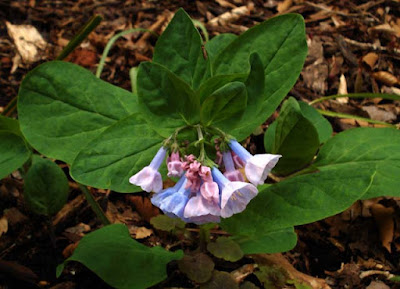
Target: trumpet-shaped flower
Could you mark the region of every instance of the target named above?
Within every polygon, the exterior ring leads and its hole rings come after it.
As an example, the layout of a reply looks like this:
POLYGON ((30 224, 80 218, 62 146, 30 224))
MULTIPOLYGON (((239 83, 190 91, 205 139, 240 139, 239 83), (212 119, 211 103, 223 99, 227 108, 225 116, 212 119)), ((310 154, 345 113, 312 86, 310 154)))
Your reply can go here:
POLYGON ((193 220, 200 219, 203 221, 212 218, 214 222, 220 218, 214 218, 220 216, 220 193, 219 189, 218 184, 214 182, 212 176, 210 167, 205 166, 201 166, 199 172, 199 176, 202 180, 202 184, 197 194, 190 199, 187 204, 184 213, 184 217, 193 220))
POLYGON ((167 215, 171 217, 178 217, 187 222, 189 221, 184 218, 184 211, 189 199, 191 193, 189 189, 185 189, 185 185, 187 181, 186 177, 182 177, 174 187, 175 188, 173 192, 165 192, 161 199, 157 198, 153 203, 154 204, 159 202, 159 208, 167 215))
POLYGON ((162 179, 161 175, 158 170, 162 163, 165 158, 167 150, 163 147, 161 147, 149 165, 145 167, 140 171, 134 175, 128 181, 133 184, 141 187, 144 191, 149 192, 153 191, 157 193, 162 190, 162 179))
POLYGON ((214 181, 218 184, 221 194, 221 199, 220 203, 221 209, 221 217, 226 218, 230 217, 234 214, 242 212, 250 201, 252 199, 258 194, 257 188, 253 185, 249 183, 237 181, 230 182, 217 168, 212 168, 212 174, 214 181))
POLYGON ((237 181, 244 182, 244 178, 241 172, 235 168, 234 159, 233 161, 232 155, 230 151, 227 151, 223 153, 223 160, 225 168, 225 170, 224 174, 227 179, 231 181, 237 181))
POLYGON ((168 177, 181 177, 184 171, 182 166, 182 162, 179 155, 179 152, 173 152, 167 159, 168 177))
POLYGON ((269 172, 274 168, 278 161, 281 155, 269 154, 262 154, 252 155, 243 147, 235 140, 230 140, 229 145, 232 150, 245 164, 245 173, 247 178, 250 182, 256 186, 264 183, 267 177, 269 172))

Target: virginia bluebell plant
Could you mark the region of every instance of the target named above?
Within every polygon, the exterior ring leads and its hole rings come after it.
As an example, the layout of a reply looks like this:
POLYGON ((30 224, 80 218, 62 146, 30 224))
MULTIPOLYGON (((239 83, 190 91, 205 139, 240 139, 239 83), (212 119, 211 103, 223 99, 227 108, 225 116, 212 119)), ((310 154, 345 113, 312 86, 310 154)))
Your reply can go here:
POLYGON ((158 207, 167 215, 174 218, 179 218, 186 222, 201 224, 213 222, 220 222, 220 218, 227 218, 244 210, 249 202, 258 194, 257 186, 264 183, 269 173, 277 163, 281 155, 269 154, 260 154, 252 155, 239 143, 232 137, 217 129, 222 136, 216 140, 216 162, 211 161, 206 154, 204 147, 204 139, 201 125, 193 126, 197 128, 199 138, 196 144, 200 146, 200 152, 198 157, 184 154, 185 148, 179 147, 176 139, 178 131, 165 141, 149 165, 145 167, 129 179, 130 183, 139 186, 146 192, 154 192, 151 200, 154 205, 158 207), (162 190, 163 182, 159 169, 168 154, 167 160, 168 178, 180 178, 175 186, 162 190))

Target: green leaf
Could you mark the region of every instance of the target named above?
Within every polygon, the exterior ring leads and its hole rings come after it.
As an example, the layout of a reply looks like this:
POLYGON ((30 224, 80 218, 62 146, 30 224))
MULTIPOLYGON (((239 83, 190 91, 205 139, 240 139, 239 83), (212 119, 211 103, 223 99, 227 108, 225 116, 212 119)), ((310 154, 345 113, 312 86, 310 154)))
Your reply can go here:
POLYGON ((238 37, 237 35, 229 33, 223 33, 214 37, 209 41, 205 44, 205 46, 207 53, 208 58, 213 62, 214 58, 224 49, 234 40, 238 37))
POLYGON ((18 98, 18 110, 21 129, 28 142, 37 150, 44 155, 71 163, 77 154, 88 142, 99 134, 107 127, 119 120, 135 112, 137 108, 137 97, 129 92, 96 78, 91 72, 71 63, 56 61, 45 63, 37 67, 27 74, 21 85, 18 98))
POLYGON ((22 133, 21 133, 18 120, 0 115, 0 131, 8 131, 16 134, 22 137, 22 133))
POLYGON ((212 259, 207 255, 203 253, 198 253, 193 255, 186 255, 180 260, 178 262, 179 269, 185 274, 186 274, 188 278, 196 282, 201 283, 207 282, 212 276, 212 274, 215 265, 212 259))
POLYGON ((241 259, 244 255, 240 247, 236 242, 229 238, 225 237, 218 237, 215 242, 210 242, 207 246, 207 250, 215 256, 215 257, 223 259, 227 261, 235 262, 241 259))
MULTIPOLYGON (((257 120, 258 125, 265 121, 275 110, 297 80, 302 68, 307 52, 304 22, 303 18, 297 14, 284 14, 286 15, 277 16, 251 28, 234 40, 223 50, 218 55, 215 59, 212 64, 214 75, 241 73, 249 70, 249 66, 248 60, 250 55, 257 52, 263 64, 265 77, 263 99, 261 107, 257 115, 252 115, 252 118, 257 120)), ((240 140, 245 136, 250 134, 252 130, 243 129, 243 131, 235 131, 234 136, 240 140)))
POLYGON ((209 73, 209 62, 203 57, 202 46, 203 43, 200 34, 193 24, 193 23, 188 14, 181 8, 176 13, 163 33, 159 38, 154 49, 153 61, 158 63, 166 67, 181 78, 195 89, 199 86, 202 81, 208 77, 209 73))
POLYGON ((400 131, 392 128, 357 128, 355 129, 347 130, 338 134, 332 138, 322 147, 314 165, 318 167, 321 172, 329 171, 338 166, 352 165, 357 164, 370 167, 373 172, 368 175, 372 177, 371 185, 362 197, 364 199, 382 196, 400 196, 399 188, 400 186, 400 131))
POLYGON ((244 254, 253 254, 266 253, 271 254, 275 253, 288 251, 294 248, 297 242, 297 236, 293 228, 282 229, 274 231, 264 231, 250 232, 247 230, 244 231, 240 229, 240 232, 233 227, 228 226, 224 226, 224 221, 221 226, 228 229, 230 233, 235 234, 231 238, 240 245, 240 247, 244 254))
POLYGON ((150 128, 146 121, 144 116, 140 114, 133 114, 109 127, 102 133, 94 139, 78 154, 71 167, 71 176, 78 182, 90 186, 98 188, 109 189, 119 192, 137 192, 142 190, 128 182, 129 178, 143 168, 148 165, 159 149, 162 144, 163 138, 150 128))
POLYGON ((27 147, 25 142, 22 137, 10 131, 4 130, 0 130, 0 179, 5 177, 23 165, 30 158, 31 152, 27 147))
POLYGON ((281 154, 282 157, 274 169, 275 174, 287 175, 297 170, 302 168, 311 162, 315 155, 318 149, 320 144, 317 130, 309 120, 303 116, 299 105, 295 99, 292 97, 285 101, 281 109, 280 114, 276 121, 276 125, 274 141, 271 152, 274 154, 281 154))
POLYGON ((251 67, 250 72, 245 83, 247 91, 248 97, 247 102, 247 106, 244 113, 241 118, 237 127, 231 131, 228 132, 233 135, 240 140, 244 139, 254 131, 265 119, 262 120, 256 116, 258 115, 262 115, 263 104, 264 98, 264 68, 259 55, 256 53, 250 54, 250 63, 251 67))
POLYGON ((272 152, 274 143, 275 141, 275 135, 277 123, 275 120, 274 122, 269 125, 264 135, 264 147, 267 153, 268 152, 272 152))
POLYGON ((235 126, 240 119, 246 107, 247 99, 247 93, 245 85, 241 82, 231 82, 222 87, 214 92, 203 101, 200 114, 202 123, 206 126, 213 124, 223 130, 235 126))
POLYGON ((137 78, 139 102, 143 111, 147 116, 149 122, 153 124, 154 128, 166 138, 177 128, 189 124, 196 124, 199 120, 200 102, 191 88, 181 79, 164 67, 156 63, 142 62, 139 67, 137 78))
POLYGON ((201 103, 203 103, 205 99, 215 91, 232 82, 239 81, 243 82, 246 80, 247 76, 246 74, 233 74, 231 75, 220 75, 212 77, 206 80, 199 88, 196 92, 196 94, 201 103))
POLYGON ((259 232, 265 232, 313 222, 341 212, 349 207, 355 201, 361 198, 367 198, 385 195, 399 196, 398 189, 400 185, 400 153, 398 149, 400 144, 400 131, 389 128, 357 128, 340 133, 327 141, 320 151, 316 161, 313 165, 318 167, 319 172, 293 177, 259 191, 258 196, 251 202, 243 213, 235 215, 231 218, 223 220, 222 224, 223 228, 232 233, 240 232, 244 235, 254 236, 259 232))
POLYGON ((49 159, 44 159, 34 154, 33 158, 32 165, 29 169, 24 179, 24 198, 29 207, 36 213, 43 215, 50 216, 56 213, 64 206, 67 201, 69 188, 68 180, 61 168, 49 159))
POLYGON ((305 102, 299 101, 300 108, 304 117, 308 119, 314 126, 318 132, 319 140, 321 144, 326 142, 332 135, 333 131, 332 127, 329 121, 324 117, 314 108, 305 102))
MULTIPOLYGON (((180 259, 183 255, 182 251, 169 252, 161 247, 154 247, 150 248, 132 239, 126 226, 121 224, 115 224, 106 226, 83 237, 78 246, 71 257, 64 262, 75 261, 80 262, 96 274, 108 284, 117 289, 140 289, 147 288, 158 283, 167 277, 166 266, 170 261, 180 259)), ((63 267, 63 265, 57 269, 59 277, 63 267)))
POLYGON ((159 215, 150 219, 150 222, 153 227, 159 230, 168 231, 172 231, 177 228, 182 229, 184 228, 186 223, 180 219, 178 218, 173 218, 169 217, 166 215, 159 215))

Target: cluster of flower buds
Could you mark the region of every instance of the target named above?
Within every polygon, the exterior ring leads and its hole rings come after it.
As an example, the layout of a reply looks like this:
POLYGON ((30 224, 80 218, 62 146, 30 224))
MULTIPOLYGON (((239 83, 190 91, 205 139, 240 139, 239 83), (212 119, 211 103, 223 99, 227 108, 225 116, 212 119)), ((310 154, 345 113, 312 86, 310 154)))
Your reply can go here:
POLYGON ((281 156, 272 154, 262 154, 252 155, 235 140, 231 139, 228 143, 230 150, 218 152, 224 167, 223 173, 214 165, 210 167, 198 161, 195 156, 189 155, 181 158, 178 151, 173 151, 167 159, 168 177, 179 177, 179 181, 172 187, 162 190, 163 183, 161 175, 158 171, 167 154, 167 148, 161 147, 150 164, 129 179, 130 183, 141 187, 144 191, 155 192, 151 199, 152 203, 163 211, 167 216, 179 218, 186 222, 201 224, 213 222, 219 222, 221 217, 226 219, 234 214, 242 212, 250 201, 259 193, 256 186, 264 183, 269 173, 276 164, 281 156))

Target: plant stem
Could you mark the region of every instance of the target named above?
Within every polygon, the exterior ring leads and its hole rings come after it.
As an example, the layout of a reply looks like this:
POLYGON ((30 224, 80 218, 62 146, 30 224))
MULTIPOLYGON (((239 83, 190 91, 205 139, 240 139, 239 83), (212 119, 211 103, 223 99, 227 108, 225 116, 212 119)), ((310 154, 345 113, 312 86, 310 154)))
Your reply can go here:
POLYGON ((138 31, 149 32, 157 36, 157 34, 150 30, 141 28, 134 28, 126 30, 125 30, 113 36, 108 42, 104 50, 98 66, 96 72, 96 77, 100 78, 103 69, 105 64, 105 61, 112 46, 115 42, 119 38, 125 35, 138 31))
POLYGON ((67 45, 61 52, 56 59, 57 60, 62 60, 66 58, 88 35, 91 32, 98 26, 102 19, 103 18, 99 15, 94 15, 94 16, 89 19, 89 20, 80 30, 71 40, 67 45))
POLYGON ((201 251, 205 251, 207 247, 207 244, 209 240, 210 236, 210 229, 206 226, 202 225, 200 226, 199 237, 199 247, 201 251))
POLYGON ((203 163, 206 157, 204 141, 203 133, 200 125, 196 125, 196 127, 198 135, 198 142, 197 140, 196 144, 200 144, 200 147, 199 162, 203 163))
POLYGON ((358 98, 380 98, 394 100, 400 100, 400 96, 394 94, 390 94, 370 93, 350 93, 352 94, 336 95, 332 95, 319 98, 314 100, 309 103, 309 105, 313 105, 317 103, 322 102, 326 100, 334 99, 343 97, 358 98))
POLYGON ((397 126, 386 122, 374 120, 367 118, 357 116, 349 114, 340 113, 336 112, 321 110, 322 109, 317 109, 317 111, 323 115, 329 116, 332 117, 344 118, 365 121, 369 123, 382 125, 390 127, 397 128, 397 126))
POLYGON ((12 113, 16 110, 17 106, 17 97, 14 97, 7 105, 4 109, 4 110, 1 114, 5 116, 11 116, 12 113))
POLYGON ((89 191, 86 186, 79 184, 79 186, 89 204, 94 212, 98 218, 102 221, 103 225, 108 225, 111 223, 105 215, 103 211, 92 195, 89 191))

